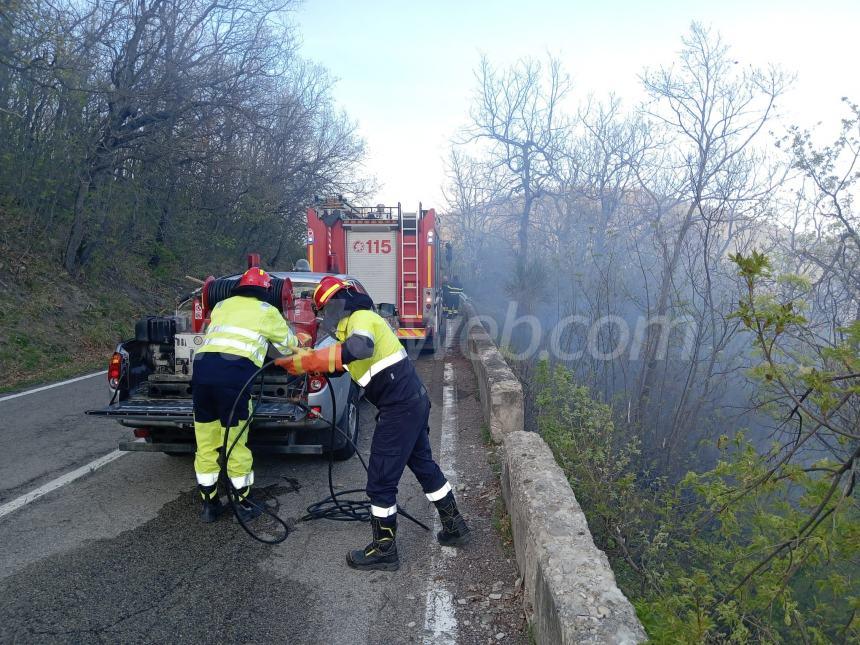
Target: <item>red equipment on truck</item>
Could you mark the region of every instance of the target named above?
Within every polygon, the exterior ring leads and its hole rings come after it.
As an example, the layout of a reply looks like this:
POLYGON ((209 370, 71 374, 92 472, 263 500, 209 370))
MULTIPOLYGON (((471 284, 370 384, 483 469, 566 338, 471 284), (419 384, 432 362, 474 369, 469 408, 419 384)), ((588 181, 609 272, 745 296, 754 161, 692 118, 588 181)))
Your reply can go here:
POLYGON ((380 314, 388 319, 401 341, 416 341, 428 348, 438 344, 445 331, 440 294, 437 256, 439 243, 435 210, 419 207, 417 212, 404 212, 399 202, 396 206, 353 207, 340 196, 317 200, 307 211, 307 256, 311 271, 348 274, 360 280, 375 303, 380 314))

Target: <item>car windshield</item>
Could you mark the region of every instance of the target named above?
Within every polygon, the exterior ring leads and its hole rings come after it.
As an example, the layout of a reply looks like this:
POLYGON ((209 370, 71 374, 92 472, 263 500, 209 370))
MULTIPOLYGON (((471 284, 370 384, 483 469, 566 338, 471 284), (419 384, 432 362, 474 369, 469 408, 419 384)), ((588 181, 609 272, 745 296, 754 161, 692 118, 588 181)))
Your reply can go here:
POLYGON ((318 284, 317 282, 303 282, 293 281, 293 292, 295 298, 311 298, 315 289, 318 284))

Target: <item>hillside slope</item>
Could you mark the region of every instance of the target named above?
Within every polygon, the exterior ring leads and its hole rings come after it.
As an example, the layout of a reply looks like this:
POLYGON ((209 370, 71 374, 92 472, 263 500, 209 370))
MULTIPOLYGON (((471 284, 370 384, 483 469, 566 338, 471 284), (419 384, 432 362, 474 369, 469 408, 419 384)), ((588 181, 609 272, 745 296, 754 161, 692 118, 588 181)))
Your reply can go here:
POLYGON ((50 381, 105 368, 110 353, 118 341, 129 336, 138 317, 147 313, 172 312, 179 293, 186 293, 195 286, 184 277, 186 268, 178 264, 152 271, 141 258, 119 250, 113 261, 102 266, 89 268, 75 279, 60 267, 56 241, 27 229, 23 222, 29 221, 12 208, 0 206, 0 284, 6 299, 0 310, 0 390, 17 389, 27 385, 50 381))

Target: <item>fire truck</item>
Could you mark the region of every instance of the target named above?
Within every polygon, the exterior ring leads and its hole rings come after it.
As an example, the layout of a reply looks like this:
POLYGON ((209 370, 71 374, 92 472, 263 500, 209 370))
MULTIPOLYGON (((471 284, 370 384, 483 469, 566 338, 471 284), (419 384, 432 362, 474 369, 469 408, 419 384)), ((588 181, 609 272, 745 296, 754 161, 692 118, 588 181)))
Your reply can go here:
POLYGON ((317 200, 307 210, 307 257, 311 271, 348 274, 358 279, 368 291, 381 315, 386 318, 403 343, 411 342, 424 349, 437 349, 445 332, 445 322, 442 308, 438 257, 439 241, 435 209, 423 209, 420 203, 417 211, 405 212, 399 203, 395 206, 380 205, 365 207, 354 207, 338 196, 317 200))

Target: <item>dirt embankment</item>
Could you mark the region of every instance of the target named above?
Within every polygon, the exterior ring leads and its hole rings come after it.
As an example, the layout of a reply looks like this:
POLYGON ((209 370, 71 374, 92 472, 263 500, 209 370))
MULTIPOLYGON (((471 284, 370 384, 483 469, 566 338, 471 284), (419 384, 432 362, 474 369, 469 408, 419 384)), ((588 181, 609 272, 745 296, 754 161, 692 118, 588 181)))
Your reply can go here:
POLYGON ((79 276, 71 276, 61 268, 54 241, 28 229, 14 213, 0 207, 0 285, 3 295, 0 305, 0 392, 106 368, 109 354, 117 342, 131 333, 136 319, 143 314, 172 311, 177 293, 194 285, 158 277, 145 263, 120 253, 112 263, 89 268, 79 276))

